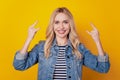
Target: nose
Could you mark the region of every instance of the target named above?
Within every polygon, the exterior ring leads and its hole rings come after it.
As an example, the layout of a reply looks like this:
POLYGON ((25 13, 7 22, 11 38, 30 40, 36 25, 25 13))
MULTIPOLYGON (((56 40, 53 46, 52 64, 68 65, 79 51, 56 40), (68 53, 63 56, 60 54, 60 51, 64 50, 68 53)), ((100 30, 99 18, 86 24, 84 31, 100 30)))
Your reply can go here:
POLYGON ((59 27, 62 29, 64 28, 63 24, 61 23, 59 27))

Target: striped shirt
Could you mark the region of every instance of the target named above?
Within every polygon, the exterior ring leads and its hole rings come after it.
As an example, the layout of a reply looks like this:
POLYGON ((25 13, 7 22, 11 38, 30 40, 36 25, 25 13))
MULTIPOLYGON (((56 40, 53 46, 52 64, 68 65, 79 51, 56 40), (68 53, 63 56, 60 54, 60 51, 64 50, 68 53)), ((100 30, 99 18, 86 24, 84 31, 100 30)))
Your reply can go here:
POLYGON ((66 65, 65 52, 66 46, 59 46, 59 52, 58 57, 56 62, 55 69, 53 76, 53 80, 66 80, 67 78, 67 69, 66 65))

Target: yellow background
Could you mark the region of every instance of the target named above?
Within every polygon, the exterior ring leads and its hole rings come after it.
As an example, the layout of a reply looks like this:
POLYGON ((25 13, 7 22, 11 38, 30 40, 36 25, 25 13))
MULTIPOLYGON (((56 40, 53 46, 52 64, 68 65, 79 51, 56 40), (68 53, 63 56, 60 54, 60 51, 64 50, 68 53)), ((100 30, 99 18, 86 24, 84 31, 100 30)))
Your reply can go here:
POLYGON ((111 65, 110 71, 106 74, 101 74, 92 70, 88 68, 84 67, 83 72, 83 80, 120 80, 120 56, 120 46, 120 17, 120 1, 118 0, 0 0, 0 80, 37 80, 37 69, 38 65, 36 65, 25 71, 18 71, 13 68, 13 60, 15 52, 20 49, 23 45, 27 35, 27 31, 29 26, 35 22, 33 21, 39 20, 39 24, 35 27, 39 27, 41 28, 39 32, 36 35, 30 46, 29 50, 36 44, 37 44, 39 40, 44 40, 45 38, 45 34, 46 28, 48 24, 50 16, 54 9, 58 7, 62 7, 63 6, 68 8, 72 13, 74 17, 77 28, 78 33, 82 43, 84 43, 87 48, 91 50, 95 55, 97 52, 95 44, 92 39, 86 32, 86 30, 90 30, 92 29, 89 23, 92 22, 95 24, 100 33, 100 36, 104 50, 109 54, 111 65))

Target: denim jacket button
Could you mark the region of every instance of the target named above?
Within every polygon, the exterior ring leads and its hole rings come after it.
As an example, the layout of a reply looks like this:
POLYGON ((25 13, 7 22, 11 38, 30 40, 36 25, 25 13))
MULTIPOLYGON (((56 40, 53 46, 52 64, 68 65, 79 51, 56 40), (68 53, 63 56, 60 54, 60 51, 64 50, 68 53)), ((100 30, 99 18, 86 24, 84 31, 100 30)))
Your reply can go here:
POLYGON ((71 78, 71 76, 68 76, 68 78, 71 78))
POLYGON ((70 58, 68 55, 67 58, 70 58))

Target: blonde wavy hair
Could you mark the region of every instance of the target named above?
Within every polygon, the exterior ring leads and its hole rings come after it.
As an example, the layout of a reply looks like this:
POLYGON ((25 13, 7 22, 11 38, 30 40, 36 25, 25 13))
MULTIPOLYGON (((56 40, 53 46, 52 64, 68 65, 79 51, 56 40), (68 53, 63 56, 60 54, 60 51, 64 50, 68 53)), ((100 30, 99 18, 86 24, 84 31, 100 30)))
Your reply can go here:
POLYGON ((81 54, 78 50, 78 47, 80 43, 80 41, 76 32, 75 26, 72 14, 71 13, 67 8, 63 7, 60 8, 58 8, 52 13, 48 27, 46 31, 46 40, 45 44, 44 49, 45 54, 44 54, 46 58, 48 58, 50 54, 50 50, 52 43, 55 38, 55 34, 53 30, 53 28, 54 20, 57 14, 62 13, 66 14, 70 20, 70 31, 68 35, 68 37, 72 45, 73 52, 71 52, 77 56, 77 58, 81 58, 81 54))

